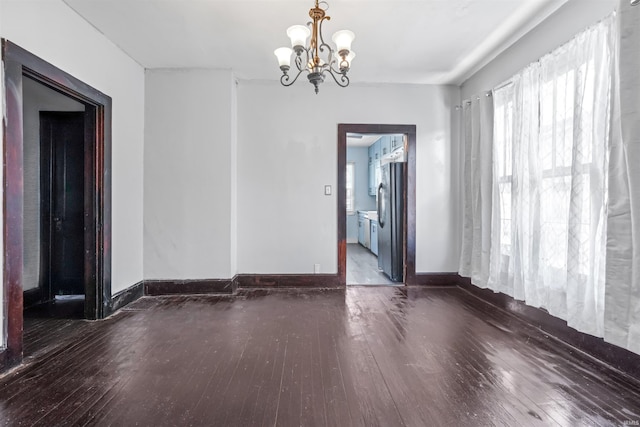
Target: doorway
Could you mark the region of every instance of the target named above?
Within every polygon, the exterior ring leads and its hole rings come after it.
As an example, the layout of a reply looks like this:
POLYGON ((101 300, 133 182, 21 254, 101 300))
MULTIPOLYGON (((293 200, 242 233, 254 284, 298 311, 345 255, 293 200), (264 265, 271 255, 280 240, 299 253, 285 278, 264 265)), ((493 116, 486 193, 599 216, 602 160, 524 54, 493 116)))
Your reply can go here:
POLYGON ((40 116, 40 149, 41 169, 40 173, 41 215, 41 271, 43 294, 46 300, 52 300, 59 296, 73 296, 84 297, 85 293, 83 256, 84 248, 83 240, 84 192, 84 112, 55 112, 41 111, 40 116))
POLYGON ((23 286, 25 345, 29 342, 27 335, 30 328, 27 318, 85 318, 85 304, 86 289, 84 266, 84 201, 85 173, 84 155, 85 108, 83 104, 32 79, 24 77, 23 82, 23 136, 24 192, 23 238, 24 252, 22 281, 23 286))
POLYGON ((21 362, 26 338, 24 309, 32 300, 46 302, 57 298, 77 298, 81 305, 79 318, 99 319, 109 315, 111 306, 111 98, 18 46, 3 39, 2 46, 6 110, 4 124, 5 189, 4 194, 4 296, 6 340, 0 354, 0 369, 6 369, 21 362), (38 137, 29 140, 26 130, 27 120, 25 94, 34 84, 78 107, 70 110, 55 105, 39 108, 34 119, 29 124, 31 130, 37 129, 38 137), (27 149, 37 152, 37 156, 26 156, 27 149), (30 294, 24 292, 38 288, 30 294))
POLYGON ((415 153, 416 125, 338 124, 338 273, 344 285, 392 285, 413 284, 415 280, 415 153))
POLYGON ((404 254, 405 192, 406 134, 377 134, 347 133, 346 203, 347 207, 347 285, 402 285, 404 281, 404 254))

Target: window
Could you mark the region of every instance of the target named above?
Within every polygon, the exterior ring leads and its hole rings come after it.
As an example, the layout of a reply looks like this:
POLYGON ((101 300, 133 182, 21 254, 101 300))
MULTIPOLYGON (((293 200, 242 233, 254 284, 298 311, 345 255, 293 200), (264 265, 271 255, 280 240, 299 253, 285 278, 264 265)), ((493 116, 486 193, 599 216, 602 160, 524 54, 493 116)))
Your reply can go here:
POLYGON ((489 283, 496 288, 532 305, 545 308, 553 315, 568 320, 569 326, 597 336, 602 336, 603 315, 608 167, 608 148, 611 75, 608 33, 612 20, 608 18, 515 75, 510 83, 493 91, 493 188, 489 283))
MULTIPOLYGON (((541 219, 541 232, 540 241, 542 253, 547 255, 541 260, 553 269, 566 270, 570 261, 575 264, 580 275, 589 275, 591 251, 590 236, 592 225, 591 211, 598 206, 592 206, 591 172, 596 165, 592 164, 592 147, 599 143, 596 130, 599 118, 594 110, 596 86, 593 58, 570 67, 554 58, 544 58, 541 63, 539 158, 541 162, 542 184, 540 191, 541 219), (579 108, 574 105, 576 96, 580 97, 579 108), (577 239, 573 249, 569 245, 571 239, 577 239)), ((606 102, 606 96, 601 96, 600 102, 606 102)))
POLYGON ((355 162, 348 162, 346 169, 346 209, 348 215, 355 215, 355 162))
POLYGON ((499 212, 496 216, 499 220, 499 245, 501 255, 507 256, 511 255, 512 207, 512 177, 513 102, 511 95, 512 88, 508 87, 501 91, 494 94, 495 103, 494 126, 494 172, 496 179, 497 190, 496 199, 497 207, 499 212))

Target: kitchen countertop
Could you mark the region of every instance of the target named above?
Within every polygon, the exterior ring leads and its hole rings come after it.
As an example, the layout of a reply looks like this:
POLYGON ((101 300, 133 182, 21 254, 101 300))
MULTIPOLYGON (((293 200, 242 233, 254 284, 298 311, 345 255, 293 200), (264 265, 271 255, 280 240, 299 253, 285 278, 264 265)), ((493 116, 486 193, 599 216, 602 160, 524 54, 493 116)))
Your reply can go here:
POLYGON ((373 210, 375 211, 358 211, 359 214, 364 214, 367 219, 373 220, 377 221, 378 217, 377 211, 373 210))

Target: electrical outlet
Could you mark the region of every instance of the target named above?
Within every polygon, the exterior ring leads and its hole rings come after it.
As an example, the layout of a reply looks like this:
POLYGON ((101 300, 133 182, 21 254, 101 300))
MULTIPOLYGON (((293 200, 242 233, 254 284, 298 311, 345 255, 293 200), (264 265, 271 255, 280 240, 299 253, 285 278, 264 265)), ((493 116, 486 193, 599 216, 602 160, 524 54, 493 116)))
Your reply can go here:
POLYGON ((320 272, 320 264, 314 264, 314 274, 319 274, 320 272))

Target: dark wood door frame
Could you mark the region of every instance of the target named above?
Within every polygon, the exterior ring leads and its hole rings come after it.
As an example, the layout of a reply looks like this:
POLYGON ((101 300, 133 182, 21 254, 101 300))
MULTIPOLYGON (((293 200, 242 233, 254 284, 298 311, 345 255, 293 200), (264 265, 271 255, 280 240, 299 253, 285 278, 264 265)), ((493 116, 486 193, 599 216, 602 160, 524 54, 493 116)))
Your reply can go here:
POLYGON ((353 124, 338 124, 338 201, 337 206, 338 222, 337 238, 338 244, 338 274, 340 284, 346 285, 346 171, 346 147, 347 133, 384 134, 403 134, 407 136, 407 156, 404 240, 405 244, 405 261, 404 284, 409 285, 417 285, 415 267, 416 227, 416 125, 353 124))
POLYGON ((22 269, 24 248, 22 211, 24 202, 23 191, 23 103, 22 81, 24 77, 32 79, 85 105, 85 237, 85 283, 89 284, 86 289, 85 316, 90 319, 99 319, 108 315, 111 294, 111 98, 9 41, 2 38, 2 55, 4 74, 6 114, 3 120, 4 148, 4 244, 4 286, 6 346, 0 353, 0 369, 5 369, 20 363, 22 359, 23 301, 22 269))

